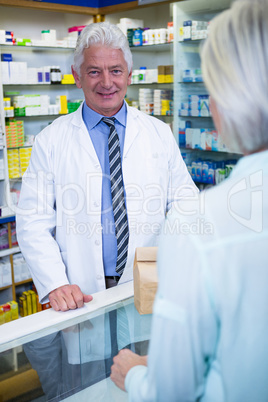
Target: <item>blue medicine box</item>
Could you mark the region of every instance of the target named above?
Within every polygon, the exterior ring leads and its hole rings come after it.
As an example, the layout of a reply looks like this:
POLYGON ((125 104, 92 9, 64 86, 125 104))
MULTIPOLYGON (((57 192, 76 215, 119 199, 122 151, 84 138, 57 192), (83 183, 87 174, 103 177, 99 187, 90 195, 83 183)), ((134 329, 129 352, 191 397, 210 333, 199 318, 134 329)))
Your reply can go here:
POLYGON ((12 61, 12 54, 2 53, 1 56, 1 61, 12 61))

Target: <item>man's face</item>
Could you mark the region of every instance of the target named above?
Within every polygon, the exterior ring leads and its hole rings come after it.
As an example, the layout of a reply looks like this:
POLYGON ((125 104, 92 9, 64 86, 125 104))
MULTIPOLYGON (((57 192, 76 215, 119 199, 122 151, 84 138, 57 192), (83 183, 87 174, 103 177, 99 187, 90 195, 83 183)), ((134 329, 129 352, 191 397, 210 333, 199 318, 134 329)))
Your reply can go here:
POLYGON ((78 88, 82 88, 87 106, 102 115, 109 117, 117 113, 121 108, 127 90, 127 86, 131 83, 131 73, 128 73, 127 65, 122 52, 120 49, 113 49, 99 45, 84 49, 84 60, 81 66, 80 73, 80 77, 71 67, 78 88))

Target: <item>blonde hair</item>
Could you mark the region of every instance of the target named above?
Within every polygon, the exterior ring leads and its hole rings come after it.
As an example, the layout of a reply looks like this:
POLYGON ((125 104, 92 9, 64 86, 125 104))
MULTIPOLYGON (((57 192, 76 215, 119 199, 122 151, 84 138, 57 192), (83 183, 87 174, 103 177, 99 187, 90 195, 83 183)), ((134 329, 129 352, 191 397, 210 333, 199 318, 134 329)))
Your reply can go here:
POLYGON ((232 7, 213 19, 210 25, 208 38, 201 51, 202 69, 204 81, 210 94, 215 101, 221 117, 221 131, 225 138, 229 138, 233 148, 244 153, 251 153, 268 147, 268 4, 267 0, 234 1, 232 7))

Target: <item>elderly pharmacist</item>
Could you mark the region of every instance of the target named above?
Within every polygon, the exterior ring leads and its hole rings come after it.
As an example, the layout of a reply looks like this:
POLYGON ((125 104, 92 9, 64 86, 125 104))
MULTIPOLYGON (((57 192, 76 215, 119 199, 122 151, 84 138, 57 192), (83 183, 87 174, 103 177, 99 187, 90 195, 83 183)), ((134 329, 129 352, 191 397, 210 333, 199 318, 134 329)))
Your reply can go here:
MULTIPOLYGON (((202 51, 202 68, 206 85, 212 97, 212 108, 215 124, 230 146, 234 147, 245 155, 227 180, 215 188, 200 194, 205 197, 205 210, 190 216, 175 213, 169 214, 168 222, 171 226, 179 219, 189 225, 201 218, 210 223, 213 230, 212 235, 182 234, 166 234, 160 242, 158 261, 159 275, 159 287, 154 309, 152 332, 147 368, 144 359, 127 350, 122 350, 114 360, 111 377, 119 387, 128 391, 130 401, 150 401, 259 402, 268 402, 268 250, 268 84, 268 2, 245 1, 235 2, 230 10, 224 12, 212 22, 208 39, 202 51)), ((190 206, 192 211, 198 208, 198 204, 190 206)))
POLYGON ((192 196, 196 190, 170 129, 166 124, 127 105, 124 99, 128 86, 131 82, 132 58, 127 39, 117 27, 107 23, 95 23, 84 28, 78 40, 72 68, 77 87, 83 89, 85 101, 75 113, 57 119, 37 136, 28 170, 24 175, 17 216, 17 230, 19 245, 31 271, 41 302, 49 300, 55 310, 66 310, 80 307, 91 298, 90 294, 132 280, 132 270, 135 248, 139 246, 151 246, 157 243, 158 233, 173 202, 186 196, 192 196))

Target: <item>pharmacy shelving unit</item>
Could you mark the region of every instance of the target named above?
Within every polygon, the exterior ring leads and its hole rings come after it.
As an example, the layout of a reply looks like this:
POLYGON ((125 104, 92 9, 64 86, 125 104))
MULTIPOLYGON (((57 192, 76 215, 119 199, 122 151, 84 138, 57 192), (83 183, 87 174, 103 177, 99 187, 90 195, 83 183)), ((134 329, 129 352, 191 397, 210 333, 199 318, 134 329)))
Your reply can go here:
MULTIPOLYGON (((0 250, 0 259, 4 257, 9 256, 11 268, 11 281, 10 285, 4 287, 0 287, 0 304, 4 303, 10 300, 16 300, 16 292, 20 286, 22 288, 32 281, 30 278, 19 282, 15 282, 13 258, 13 255, 19 252, 19 247, 12 247, 11 234, 11 225, 15 220, 15 208, 11 196, 10 189, 19 189, 21 184, 21 178, 10 179, 8 173, 8 169, 6 139, 5 126, 8 120, 4 115, 3 99, 6 92, 15 92, 22 95, 31 94, 49 94, 51 100, 50 104, 56 104, 56 95, 66 95, 68 100, 81 99, 83 98, 81 91, 74 85, 58 84, 59 85, 49 84, 3 84, 1 80, 2 74, 0 74, 0 106, 1 126, 0 131, 2 141, 0 147, 0 158, 4 167, 4 175, 0 177, 0 201, 1 213, 0 226, 7 223, 8 231, 8 238, 9 248, 4 250, 0 250)), ((0 53, 7 53, 12 54, 13 61, 22 61, 27 62, 28 67, 38 67, 50 65, 59 65, 63 74, 69 74, 72 62, 73 48, 30 46, 0 45, 0 53)), ((58 116, 54 115, 26 116, 15 117, 15 120, 24 120, 24 130, 25 134, 36 135, 46 126, 58 116)))
MULTIPOLYGON (((27 62, 27 67, 33 68, 38 68, 44 66, 60 66, 62 74, 71 74, 71 65, 73 61, 73 48, 52 46, 28 46, 6 45, 1 45, 0 48, 1 53, 7 53, 12 55, 12 60, 18 62, 27 62)), ((57 95, 66 95, 68 100, 74 100, 83 99, 82 91, 77 88, 74 84, 5 84, 1 83, 1 91, 0 95, 1 103, 1 108, 3 104, 2 100, 5 94, 34 95, 32 94, 49 95, 50 99, 50 104, 55 104, 57 95)), ((25 135, 36 135, 46 126, 52 122, 55 118, 59 116, 58 114, 48 114, 50 115, 20 116, 15 117, 16 120, 22 120, 24 123, 24 129, 25 135)), ((5 181, 7 192, 11 189, 14 190, 19 190, 20 186, 20 178, 14 179, 9 181, 7 171, 7 153, 5 149, 5 181)), ((8 119, 2 119, 2 128, 5 129, 5 123, 8 119)), ((2 215, 7 215, 7 213, 2 213, 2 215)), ((7 96, 12 98, 12 96, 7 96)))
MULTIPOLYGON (((231 0, 190 0, 183 2, 174 3, 173 8, 174 40, 174 45, 173 49, 174 55, 174 135, 179 143, 179 128, 181 122, 190 121, 192 128, 196 128, 215 129, 211 116, 203 117, 180 117, 178 112, 181 107, 181 103, 185 101, 189 95, 199 94, 204 95, 208 94, 203 82, 183 82, 182 77, 182 71, 188 69, 200 69, 200 47, 202 44, 202 40, 190 40, 182 41, 180 34, 180 27, 182 27, 184 21, 194 20, 199 21, 209 21, 217 14, 230 6, 231 0)), ((240 159, 241 155, 228 152, 208 151, 180 148, 187 160, 201 159, 217 161, 226 160, 235 160, 240 159)))
MULTIPOLYGON (((170 43, 156 44, 152 45, 132 46, 131 50, 133 57, 133 70, 138 70, 142 67, 146 67, 148 69, 157 69, 157 65, 173 65, 173 44, 171 41, 170 43)), ((127 92, 127 97, 133 100, 138 100, 139 96, 139 88, 164 89, 173 89, 173 83, 158 83, 134 83, 129 86, 127 92)), ((171 124, 173 120, 173 116, 156 115, 155 117, 159 118, 159 119, 171 124)))
POLYGON ((180 29, 183 25, 184 21, 192 20, 203 21, 209 21, 219 12, 230 6, 230 0, 189 0, 186 2, 178 2, 173 4, 174 45, 173 47, 174 59, 174 111, 176 107, 176 113, 174 113, 174 129, 176 129, 176 133, 178 136, 179 120, 182 118, 177 114, 182 101, 187 93, 208 93, 202 83, 182 83, 182 70, 190 68, 200 68, 200 60, 199 51, 202 40, 193 40, 181 41, 180 29))
MULTIPOLYGON (((8 249, 0 250, 0 260, 4 257, 9 257, 11 278, 9 282, 6 286, 0 287, 0 304, 4 303, 10 300, 15 300, 15 286, 13 266, 13 254, 19 252, 19 247, 12 247, 11 222, 15 222, 15 217, 12 215, 13 211, 11 205, 10 189, 9 182, 7 160, 7 154, 5 132, 5 123, 3 101, 3 88, 1 80, 2 75, 0 70, 0 100, 1 98, 0 107, 0 134, 1 142, 0 149, 1 161, 1 165, 3 168, 3 174, 1 174, 0 183, 0 209, 1 213, 0 222, 0 228, 6 223, 8 230, 8 249)), ((2 271, 0 275, 3 275, 2 271)))
MULTIPOLYGON (((1 45, 0 48, 1 53, 11 53, 13 61, 26 62, 28 67, 38 67, 50 65, 59 65, 63 74, 71 74, 71 65, 73 61, 73 48, 46 46, 29 46, 1 45)), ((7 84, 3 85, 0 83, 1 90, 0 99, 3 99, 6 93, 17 93, 22 95, 41 94, 49 94, 51 104, 56 104, 56 95, 66 95, 68 100, 72 100, 83 99, 83 95, 82 90, 77 89, 75 85, 31 84, 7 84)), ((157 68, 158 65, 164 65, 173 64, 172 51, 173 53, 173 46, 171 42, 166 44, 150 45, 146 46, 132 47, 134 65, 132 69, 139 69, 140 65, 149 68, 157 68)), ((23 120, 25 135, 30 134, 34 135, 38 134, 41 130, 59 115, 51 115, 29 116, 19 116, 14 118, 18 120, 23 120)), ((129 98, 137 100, 139 88, 144 87, 167 89, 173 89, 173 83, 161 84, 156 83, 152 84, 134 84, 129 87, 127 95, 129 98)), ((20 178, 8 180, 7 159, 7 153, 5 148, 5 186, 9 194, 10 187, 13 190, 18 190, 20 186, 20 178)), ((168 123, 172 123, 173 117, 167 116, 155 116, 168 123)), ((2 123, 3 131, 5 128, 5 119, 2 118, 2 123)))
POLYGON ((20 252, 19 246, 12 246, 12 238, 11 225, 15 220, 15 216, 10 216, 8 217, 0 219, 0 226, 6 224, 8 231, 8 248, 0 250, 0 260, 4 257, 9 257, 11 273, 11 279, 10 283, 5 286, 0 287, 0 304, 4 303, 11 300, 16 300, 16 287, 23 285, 32 281, 31 279, 27 279, 27 280, 15 283, 14 274, 13 255, 20 252))
MULTIPOLYGON (((13 61, 22 61, 27 62, 28 67, 38 67, 46 65, 59 65, 63 74, 70 74, 70 69, 73 59, 73 48, 46 46, 29 46, 1 45, 0 48, 1 53, 11 53, 13 61)), ((55 104, 56 95, 66 95, 68 100, 83 99, 83 94, 81 90, 77 89, 75 85, 31 84, 6 84, 1 86, 2 94, 0 94, 0 99, 4 99, 5 93, 18 93, 22 95, 39 94, 49 94, 52 104, 55 104)), ((165 43, 167 44, 150 45, 146 46, 132 47, 133 57, 133 69, 139 69, 140 65, 149 68, 157 68, 158 65, 164 65, 173 64, 173 43, 165 43)), ((26 135, 31 134, 36 135, 47 125, 59 115, 41 115, 39 116, 21 116, 15 117, 15 119, 24 121, 24 130, 26 135)), ((151 84, 134 84, 128 87, 127 97, 137 100, 139 88, 144 87, 167 89, 173 89, 173 83, 162 84, 155 83, 151 84)), ((7 165, 7 155, 6 158, 5 170, 6 178, 5 183, 8 189, 18 190, 20 186, 20 178, 8 180, 7 165)), ((155 116, 168 123, 172 123, 173 116, 155 116)), ((2 124, 5 129, 5 119, 2 124)))
POLYGON ((8 216, 13 213, 10 208, 11 204, 10 193, 9 180, 8 176, 7 153, 6 145, 5 126, 4 108, 3 99, 3 89, 2 82, 1 65, 0 68, 0 161, 1 165, 0 184, 0 210, 1 216, 8 216))

